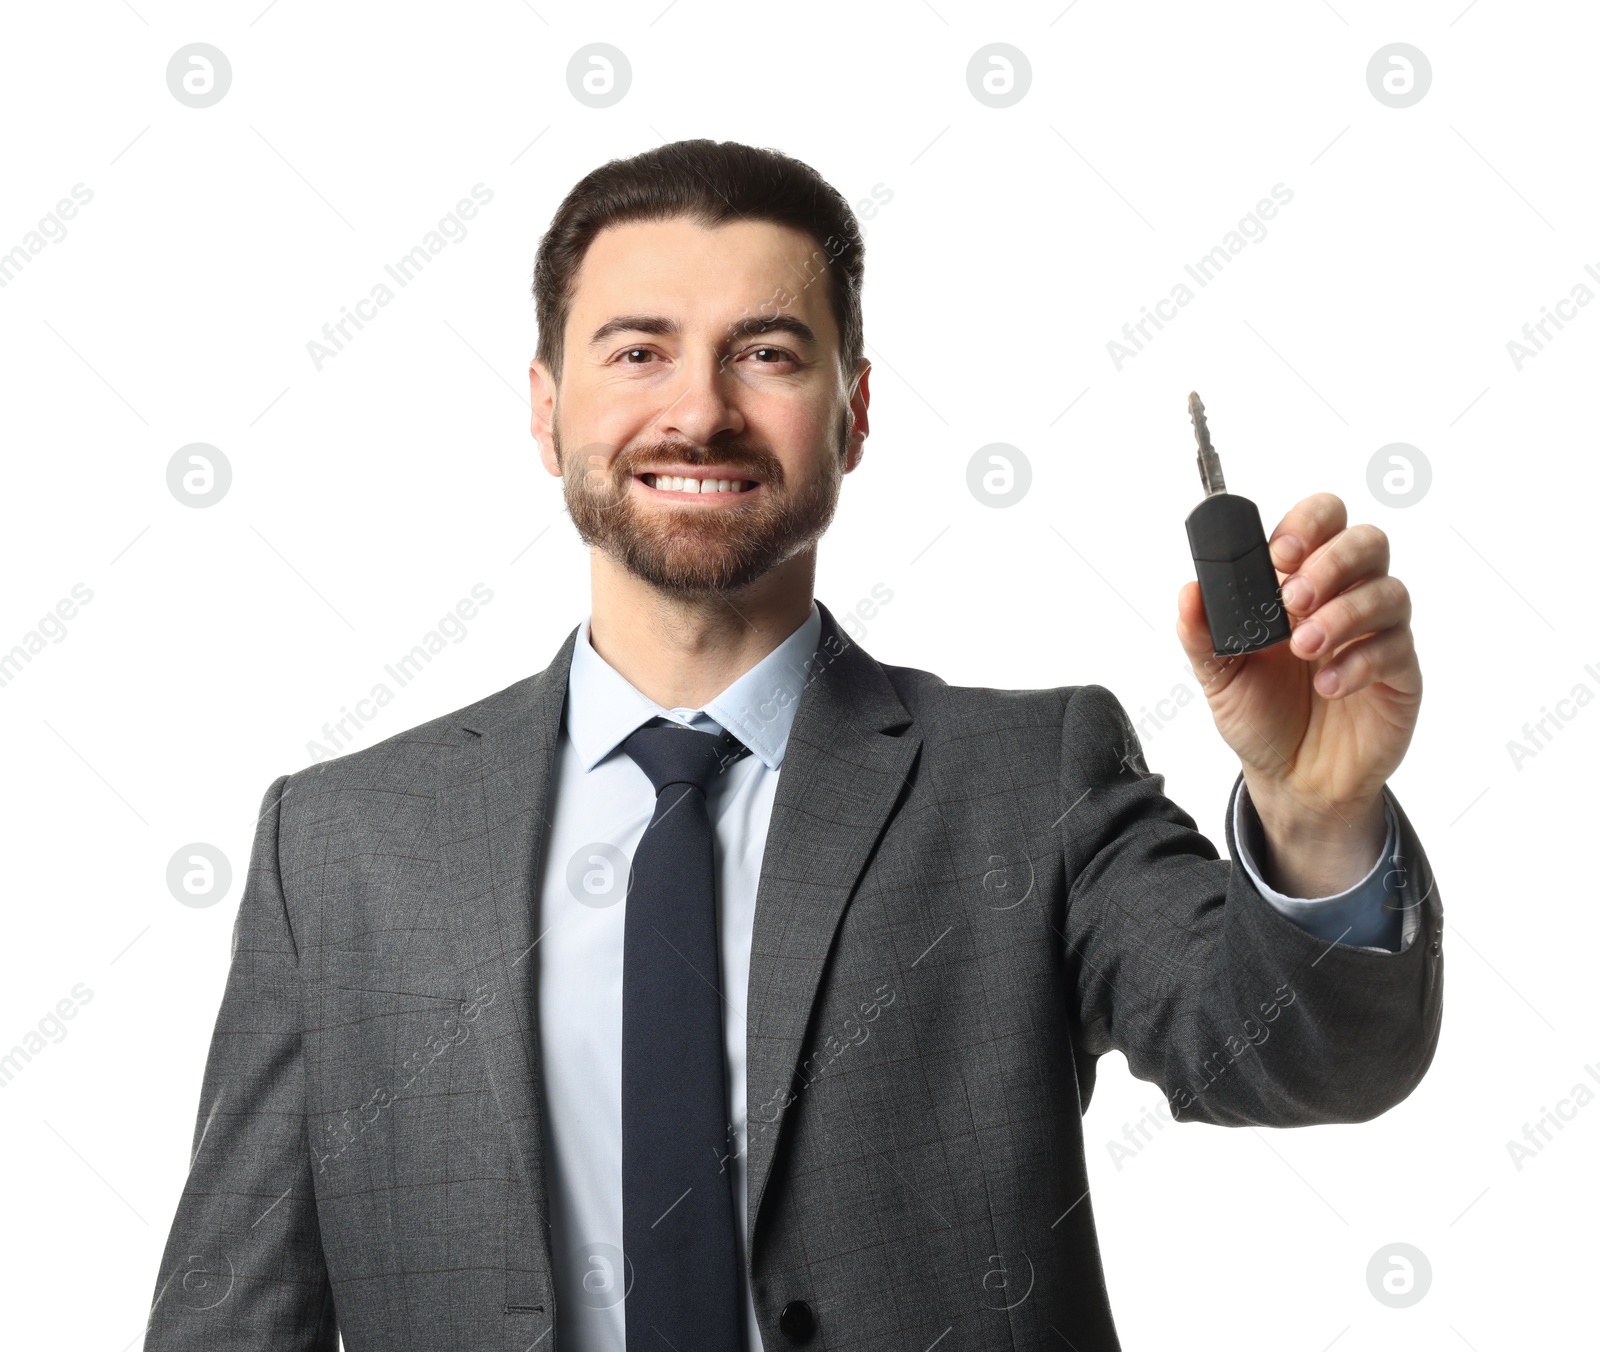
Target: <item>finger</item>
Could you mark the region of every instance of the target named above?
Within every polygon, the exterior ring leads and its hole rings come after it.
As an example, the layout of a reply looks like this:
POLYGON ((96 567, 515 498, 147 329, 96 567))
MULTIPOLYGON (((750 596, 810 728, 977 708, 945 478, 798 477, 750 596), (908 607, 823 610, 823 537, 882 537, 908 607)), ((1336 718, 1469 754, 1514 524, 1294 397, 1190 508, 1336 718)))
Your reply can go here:
POLYGON ((1283 580, 1281 592, 1285 606, 1292 614, 1305 615, 1362 580, 1386 574, 1390 563, 1390 549, 1387 534, 1374 525, 1363 523, 1343 530, 1310 554, 1293 575, 1283 580))
POLYGON ((1285 515, 1269 537, 1270 552, 1274 565, 1280 572, 1287 573, 1299 566, 1301 561, 1347 526, 1347 516, 1344 502, 1332 493, 1317 493, 1299 502, 1285 515))
POLYGON ((1344 698, 1377 683, 1382 683, 1406 695, 1421 695, 1421 676, 1412 633, 1407 625, 1385 630, 1350 644, 1318 672, 1312 683, 1318 693, 1329 699, 1344 698))
POLYGON ((1211 644, 1198 582, 1188 581, 1181 586, 1178 596, 1177 636, 1186 656, 1199 675, 1199 662, 1211 658, 1211 644))
POLYGON ((1411 615, 1411 601, 1408 590, 1398 578, 1384 574, 1360 583, 1335 597, 1308 615, 1295 626, 1290 641, 1294 652, 1306 658, 1335 652, 1342 644, 1369 633, 1407 625, 1411 615))

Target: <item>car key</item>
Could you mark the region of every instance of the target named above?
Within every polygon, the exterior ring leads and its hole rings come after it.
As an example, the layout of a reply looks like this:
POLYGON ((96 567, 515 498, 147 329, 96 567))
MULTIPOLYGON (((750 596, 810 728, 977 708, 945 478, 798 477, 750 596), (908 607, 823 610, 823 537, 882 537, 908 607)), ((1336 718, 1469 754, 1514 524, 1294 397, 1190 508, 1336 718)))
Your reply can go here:
POLYGON ((1291 631, 1256 503, 1226 491, 1220 460, 1212 444, 1204 407, 1197 393, 1188 394, 1188 407, 1199 449, 1197 459, 1206 496, 1186 517, 1186 526, 1215 657, 1226 657, 1263 649, 1289 638, 1291 631))

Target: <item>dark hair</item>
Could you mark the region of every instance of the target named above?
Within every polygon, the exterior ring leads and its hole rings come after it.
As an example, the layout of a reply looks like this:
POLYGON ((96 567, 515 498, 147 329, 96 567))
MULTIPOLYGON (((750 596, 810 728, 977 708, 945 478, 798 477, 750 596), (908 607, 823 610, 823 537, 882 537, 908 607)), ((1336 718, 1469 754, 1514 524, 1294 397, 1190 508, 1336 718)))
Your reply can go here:
MULTIPOLYGON (((864 246, 858 222, 848 202, 811 167, 779 151, 701 138, 673 142, 624 159, 613 159, 586 175, 566 194, 538 248, 532 284, 538 330, 537 356, 561 379, 563 337, 572 302, 575 278, 593 238, 609 225, 686 216, 709 229, 737 218, 771 222, 809 233, 819 246, 811 258, 826 277, 828 300, 841 338, 841 364, 849 377, 864 353, 861 295, 864 270, 864 246)), ((809 263, 804 286, 817 279, 809 263)))

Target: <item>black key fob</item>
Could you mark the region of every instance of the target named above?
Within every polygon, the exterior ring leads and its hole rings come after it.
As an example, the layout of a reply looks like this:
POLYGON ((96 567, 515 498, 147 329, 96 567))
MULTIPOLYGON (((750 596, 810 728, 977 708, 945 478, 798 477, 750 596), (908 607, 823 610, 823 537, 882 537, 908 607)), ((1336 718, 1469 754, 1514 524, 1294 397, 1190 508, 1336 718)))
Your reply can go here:
POLYGON ((1196 393, 1190 392, 1189 407, 1199 448, 1198 461, 1207 496, 1187 515, 1186 527, 1215 657, 1238 655, 1268 647, 1289 638, 1291 631, 1259 512, 1252 500, 1226 492, 1218 456, 1211 442, 1203 404, 1196 393))

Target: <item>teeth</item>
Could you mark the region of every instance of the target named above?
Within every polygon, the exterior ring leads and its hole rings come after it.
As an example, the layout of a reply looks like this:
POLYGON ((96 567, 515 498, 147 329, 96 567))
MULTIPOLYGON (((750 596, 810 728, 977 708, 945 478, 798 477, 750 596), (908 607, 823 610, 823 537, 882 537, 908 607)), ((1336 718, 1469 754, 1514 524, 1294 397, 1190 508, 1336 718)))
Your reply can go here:
POLYGON ((640 476, 645 483, 662 491, 698 492, 702 493, 747 491, 753 485, 753 481, 706 478, 702 480, 686 476, 647 474, 640 476))

